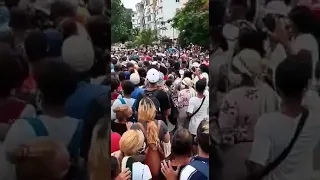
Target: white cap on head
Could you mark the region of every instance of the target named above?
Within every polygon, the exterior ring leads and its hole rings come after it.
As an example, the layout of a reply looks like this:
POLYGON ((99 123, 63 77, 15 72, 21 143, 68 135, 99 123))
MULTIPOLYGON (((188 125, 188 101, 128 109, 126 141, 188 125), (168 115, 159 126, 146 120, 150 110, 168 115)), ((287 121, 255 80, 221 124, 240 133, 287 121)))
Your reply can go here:
POLYGON ((140 82, 140 77, 138 73, 132 73, 130 76, 130 80, 133 84, 138 85, 140 82))
POLYGON ((75 70, 79 72, 84 72, 90 70, 94 63, 94 52, 93 47, 91 42, 85 38, 80 36, 71 36, 64 41, 62 48, 62 58, 64 62, 68 64, 75 70))
POLYGON ((157 83, 160 79, 160 75, 159 71, 153 68, 151 69, 147 72, 147 76, 146 77, 148 81, 148 82, 153 83, 157 83))
POLYGON ((289 14, 289 9, 287 5, 282 1, 273 1, 269 2, 266 6, 265 11, 267 14, 271 14, 287 16, 288 12, 289 14))

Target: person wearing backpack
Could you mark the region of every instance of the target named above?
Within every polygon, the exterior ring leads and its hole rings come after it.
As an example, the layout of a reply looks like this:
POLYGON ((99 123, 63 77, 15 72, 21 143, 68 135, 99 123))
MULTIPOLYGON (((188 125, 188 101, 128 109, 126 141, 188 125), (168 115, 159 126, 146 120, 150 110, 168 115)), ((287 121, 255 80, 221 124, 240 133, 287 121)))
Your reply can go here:
POLYGON ((209 130, 209 121, 207 120, 203 120, 200 124, 197 130, 197 135, 195 139, 195 143, 197 144, 198 154, 199 155, 194 156, 187 166, 185 166, 180 172, 180 165, 175 171, 173 168, 170 161, 163 161, 161 165, 161 170, 165 177, 169 180, 209 180, 209 158, 210 148, 209 141, 210 137, 209 130))
POLYGON ((153 102, 156 108, 156 115, 155 119, 159 120, 163 120, 168 126, 169 127, 169 131, 172 131, 175 127, 175 123, 170 122, 169 120, 169 116, 171 112, 171 108, 169 98, 166 92, 158 89, 157 84, 160 80, 160 73, 157 69, 153 68, 152 68, 147 72, 147 76, 146 78, 148 82, 147 88, 145 89, 144 93, 140 94, 136 101, 135 106, 134 104, 134 109, 137 110, 139 109, 139 104, 141 99, 145 97, 149 97, 153 102))
MULTIPOLYGON (((35 76, 38 87, 43 96, 42 106, 43 108, 43 114, 38 116, 35 118, 26 118, 17 120, 11 127, 3 144, 6 154, 10 154, 14 149, 30 142, 35 141, 38 136, 47 136, 56 141, 63 143, 68 149, 71 159, 70 157, 71 164, 76 164, 79 159, 79 155, 80 143, 82 135, 82 123, 77 119, 67 116, 65 110, 65 103, 69 97, 73 94, 77 86, 75 75, 70 67, 61 61, 45 61, 39 68, 35 76)), ((9 163, 10 168, 14 169, 13 165, 9 163)), ((75 175, 69 171, 71 174, 75 175)))
POLYGON ((116 119, 116 115, 115 111, 118 107, 126 105, 127 106, 129 106, 133 108, 133 106, 136 100, 132 98, 131 99, 131 94, 134 90, 135 88, 134 84, 130 81, 129 80, 125 80, 122 82, 123 96, 115 100, 113 104, 112 103, 111 112, 111 119, 114 120, 116 119))

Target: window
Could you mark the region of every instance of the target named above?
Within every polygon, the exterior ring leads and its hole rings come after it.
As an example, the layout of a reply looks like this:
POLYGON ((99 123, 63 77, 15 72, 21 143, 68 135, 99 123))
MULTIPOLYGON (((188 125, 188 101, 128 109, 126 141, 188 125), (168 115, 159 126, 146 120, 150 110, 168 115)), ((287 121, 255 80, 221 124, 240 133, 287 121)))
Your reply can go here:
POLYGON ((179 0, 176 0, 176 2, 179 2, 179 0))

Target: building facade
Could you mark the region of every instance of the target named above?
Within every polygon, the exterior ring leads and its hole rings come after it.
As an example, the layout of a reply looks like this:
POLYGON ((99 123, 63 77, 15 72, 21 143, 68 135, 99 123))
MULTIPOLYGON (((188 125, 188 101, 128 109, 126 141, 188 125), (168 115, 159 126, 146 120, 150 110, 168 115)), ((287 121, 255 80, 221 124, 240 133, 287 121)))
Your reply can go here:
POLYGON ((154 30, 158 30, 157 31, 158 36, 163 37, 167 37, 171 39, 175 39, 177 38, 179 33, 176 29, 172 28, 171 23, 167 21, 172 19, 175 15, 177 11, 184 7, 184 4, 189 0, 142 0, 140 3, 136 4, 137 20, 138 21, 140 25, 139 26, 141 30, 146 28, 154 30))

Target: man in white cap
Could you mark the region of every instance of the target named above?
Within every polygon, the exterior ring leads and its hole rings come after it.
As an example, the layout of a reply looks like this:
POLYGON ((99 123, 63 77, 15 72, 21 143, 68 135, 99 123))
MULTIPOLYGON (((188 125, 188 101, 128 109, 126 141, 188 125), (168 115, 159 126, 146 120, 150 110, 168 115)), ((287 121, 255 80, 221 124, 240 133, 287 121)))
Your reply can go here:
POLYGON ((168 96, 166 92, 158 88, 158 84, 160 80, 160 73, 157 69, 151 68, 147 73, 146 79, 148 84, 146 89, 145 89, 143 94, 140 94, 138 98, 137 97, 136 105, 135 109, 138 109, 140 100, 145 96, 146 96, 152 99, 157 109, 157 114, 156 118, 162 120, 166 123, 168 124, 169 132, 173 130, 176 127, 174 126, 175 122, 170 123, 169 118, 169 116, 171 112, 171 107, 170 102, 168 96))

